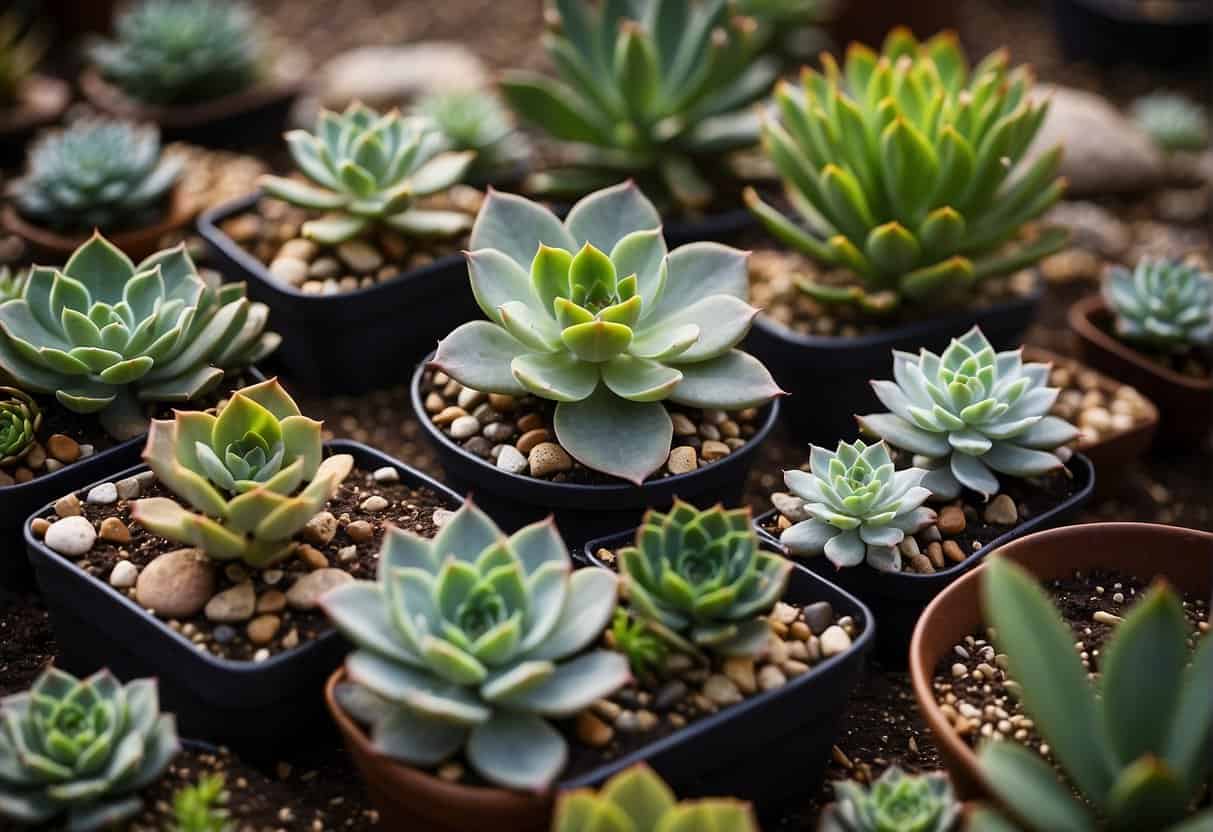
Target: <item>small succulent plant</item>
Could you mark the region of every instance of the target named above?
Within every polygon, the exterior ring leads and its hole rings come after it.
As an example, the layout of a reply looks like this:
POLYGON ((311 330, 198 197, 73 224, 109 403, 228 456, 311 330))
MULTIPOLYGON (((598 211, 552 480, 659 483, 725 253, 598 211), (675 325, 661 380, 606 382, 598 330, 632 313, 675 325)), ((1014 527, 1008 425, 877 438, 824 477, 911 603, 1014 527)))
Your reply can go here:
POLYGON ((60 404, 76 413, 97 413, 102 425, 114 438, 127 439, 142 433, 147 424, 139 402, 190 402, 215 388, 229 371, 245 368, 274 350, 281 338, 264 331, 268 315, 266 305, 247 301, 244 283, 220 284, 217 275, 200 276, 183 245, 155 253, 138 265, 97 233, 74 252, 62 269, 32 267, 20 298, 0 303, 0 371, 28 392, 54 394, 60 404))
POLYGON ((1103 297, 1115 314, 1115 333, 1124 340, 1153 350, 1182 353, 1192 348, 1213 345, 1213 275, 1205 272, 1195 265, 1144 257, 1132 271, 1120 266, 1111 268, 1103 285, 1103 297))
POLYGON ((726 656, 756 656, 766 651, 770 638, 770 624, 764 616, 783 595, 793 567, 790 561, 761 549, 747 509, 725 510, 719 505, 704 511, 677 499, 667 513, 649 510, 637 531, 634 545, 618 551, 620 571, 625 578, 624 593, 632 613, 646 622, 651 631, 682 652, 702 657, 704 651, 726 656))
POLYGON ((860 439, 852 443, 840 442, 835 452, 816 446, 811 447, 809 472, 798 470, 784 471, 785 483, 793 494, 805 501, 804 509, 811 517, 784 529, 780 541, 792 555, 824 555, 838 568, 854 566, 866 561, 875 568, 899 572, 901 565, 900 544, 906 535, 915 533, 936 520, 936 512, 921 505, 932 493, 920 484, 928 472, 924 469, 912 468, 896 471, 884 442, 867 445, 860 439))
POLYGON ((774 95, 780 116, 763 125, 763 146, 782 176, 791 203, 799 208, 808 227, 798 225, 761 200, 753 189, 746 191, 746 203, 773 235, 824 264, 851 269, 860 283, 840 287, 802 281, 801 288, 822 302, 855 304, 878 311, 896 306, 904 298, 921 302, 945 292, 964 291, 983 278, 1020 269, 1063 246, 1065 230, 1053 229, 1011 252, 1003 250, 1026 222, 1039 216, 1061 196, 1065 181, 1055 178, 1062 157, 1059 146, 1012 178, 1045 117, 1047 105, 1031 98, 1032 75, 1025 66, 1008 72, 1005 52, 995 52, 972 70, 954 34, 944 33, 920 44, 906 29, 896 28, 887 38, 881 55, 855 43, 848 50, 843 69, 823 54, 824 73, 806 69, 800 89, 782 82, 774 95))
POLYGON ((0 386, 0 467, 12 465, 25 457, 35 444, 37 433, 41 425, 42 413, 36 402, 29 395, 15 388, 0 386))
MULTIPOLYGON (((1029 572, 996 555, 983 570, 983 608, 1000 648, 1008 655, 1009 673, 1022 689, 1019 699, 1068 780, 1060 783, 1053 765, 1014 741, 989 742, 980 749, 979 766, 990 791, 1032 832, 1063 830, 1206 830, 1213 827, 1213 809, 1195 809, 1206 790, 1213 709, 1208 683, 1213 676, 1213 638, 1201 635, 1194 653, 1189 648, 1190 633, 1179 596, 1162 581, 1155 585, 1130 609, 1101 654, 1099 682, 1093 682, 1074 648, 1072 632, 1029 572)), ((987 810, 969 828, 982 831, 1014 828, 987 810)))
POLYGON ((836 802, 826 809, 819 832, 948 832, 957 828, 961 815, 961 807, 946 774, 936 773, 916 776, 906 774, 896 765, 885 771, 868 789, 851 780, 834 781, 833 785, 836 802))
POLYGON ((557 802, 551 832, 758 832, 757 822, 748 803, 728 798, 712 798, 680 802, 666 783, 647 765, 638 763, 611 777, 598 792, 588 789, 573 790, 561 795, 557 802))
POLYGON ((693 243, 667 253, 656 208, 629 182, 593 193, 576 204, 563 224, 546 208, 522 198, 491 191, 474 225, 468 260, 473 294, 489 320, 465 323, 440 342, 432 364, 471 389, 514 395, 531 394, 557 402, 553 424, 560 444, 586 467, 637 483, 666 463, 673 429, 664 401, 695 407, 734 410, 763 404, 781 392, 762 363, 737 349, 758 310, 745 303, 748 287, 744 252, 713 243, 693 243))
POLYGON ((433 766, 463 748, 469 764, 488 781, 510 788, 544 790, 561 773, 568 755, 566 740, 546 719, 571 716, 628 682, 628 662, 619 652, 587 648, 599 638, 615 607, 618 578, 605 568, 573 569, 565 546, 551 519, 525 527, 507 538, 476 506, 466 502, 430 541, 392 527, 385 533, 376 582, 356 581, 327 592, 320 603, 337 627, 357 648, 344 665, 351 680, 337 687, 338 703, 357 720, 372 725, 372 741, 377 752, 411 765, 433 766))
POLYGON ((28 274, 27 270, 13 270, 4 265, 0 270, 0 303, 16 298, 19 298, 22 294, 28 274))
POLYGON ((180 748, 173 716, 160 713, 157 688, 154 679, 137 679, 123 686, 107 669, 81 680, 53 667, 43 672, 29 690, 0 699, 0 817, 24 824, 43 824, 60 820, 70 832, 85 832, 113 828, 137 814, 143 806, 137 792, 158 779, 180 748))
POLYGON ((515 126, 509 113, 498 98, 491 93, 473 89, 431 93, 417 103, 416 112, 432 121, 445 140, 447 149, 455 151, 472 151, 476 154, 468 170, 470 176, 488 177, 505 172, 513 165, 525 158, 529 151, 528 143, 515 126))
POLYGON ((453 236, 468 230, 472 219, 461 212, 416 208, 416 199, 445 190, 460 180, 476 155, 471 151, 444 151, 444 138, 430 119, 419 116, 402 117, 396 110, 383 115, 355 101, 341 114, 323 110, 313 133, 295 129, 284 136, 299 171, 315 184, 274 176, 262 176, 257 183, 267 194, 305 208, 325 212, 325 217, 303 223, 302 235, 324 245, 335 245, 367 232, 377 223, 410 236, 453 236))
POLYGON ((182 788, 175 792, 172 799, 173 823, 168 832, 230 832, 235 828, 230 820, 230 812, 224 808, 230 796, 225 788, 225 777, 221 774, 210 774, 202 777, 194 784, 182 788))
POLYGON ((638 677, 652 676, 660 670, 669 651, 668 644, 652 632, 644 619, 634 617, 626 608, 620 607, 615 610, 609 633, 609 643, 612 648, 625 656, 634 675, 638 677))
POLYGON ((919 355, 894 350, 894 381, 872 381, 877 397, 891 412, 858 417, 862 428, 897 447, 927 459, 931 469, 921 483, 942 500, 959 496, 962 485, 987 497, 1000 491, 995 472, 1016 477, 1040 476, 1064 465, 1056 450, 1077 437, 1077 428, 1064 420, 1048 414, 1060 391, 1048 386, 1050 365, 1022 362, 1022 349, 996 353, 978 326, 973 328, 937 356, 924 348, 919 355))
POLYGON ((186 106, 242 91, 255 85, 263 75, 264 36, 250 5, 232 0, 140 0, 115 18, 115 38, 92 43, 87 55, 104 79, 120 88, 125 94, 146 104, 162 106, 186 106))
POLYGON ((49 45, 41 31, 28 25, 22 17, 14 12, 0 13, 0 104, 10 105, 18 100, 22 87, 31 76, 44 55, 49 45))
POLYGON ((302 415, 296 404, 274 378, 236 391, 217 416, 201 411, 178 411, 172 420, 152 420, 143 458, 163 485, 199 512, 195 514, 173 499, 160 497, 137 500, 133 507, 133 519, 155 534, 200 548, 215 560, 240 560, 259 568, 287 557, 294 545, 293 537, 324 506, 353 467, 353 457, 339 453, 323 459, 321 423, 302 415))
POLYGON ((41 135, 29 150, 25 173, 8 187, 19 214, 32 221, 56 229, 112 232, 146 225, 160 216, 183 167, 182 157, 162 153, 158 128, 150 125, 138 126, 127 122, 103 119, 83 119, 66 128, 51 130, 41 135))
POLYGON ((566 196, 580 195, 615 182, 623 175, 636 176, 648 190, 681 207, 702 208, 712 200, 713 189, 703 165, 717 165, 722 154, 757 142, 757 119, 745 106, 765 95, 778 70, 774 62, 757 56, 766 41, 753 19, 734 15, 724 0, 694 3, 683 0, 649 0, 643 3, 613 2, 594 5, 586 0, 555 0, 549 7, 549 30, 544 36, 545 47, 560 76, 559 80, 529 71, 507 72, 501 86, 508 103, 525 119, 557 139, 574 144, 576 163, 546 171, 530 180, 533 190, 566 196))
POLYGON ((1133 103, 1132 114, 1138 125, 1165 151, 1201 151, 1209 144, 1210 132, 1209 113, 1205 108, 1181 94, 1158 92, 1141 97, 1133 103))

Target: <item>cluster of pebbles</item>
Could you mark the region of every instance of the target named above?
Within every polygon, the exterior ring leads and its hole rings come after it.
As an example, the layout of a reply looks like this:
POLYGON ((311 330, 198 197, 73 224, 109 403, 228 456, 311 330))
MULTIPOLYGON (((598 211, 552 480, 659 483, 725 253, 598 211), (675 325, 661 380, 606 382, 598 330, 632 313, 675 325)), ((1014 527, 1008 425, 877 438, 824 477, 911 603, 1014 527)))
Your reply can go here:
POLYGON ((48 437, 45 442, 36 442, 22 458, 6 468, 0 468, 0 487, 10 486, 27 482, 37 477, 57 471, 68 465, 89 457, 96 452, 92 444, 78 442, 71 437, 60 433, 55 433, 48 437))
POLYGON ((1076 425, 1082 432, 1077 442, 1079 449, 1084 448, 1134 429, 1156 418, 1156 411, 1152 404, 1133 387, 1112 381, 1072 360, 1055 360, 1050 376, 1050 385, 1062 389, 1051 413, 1076 425))

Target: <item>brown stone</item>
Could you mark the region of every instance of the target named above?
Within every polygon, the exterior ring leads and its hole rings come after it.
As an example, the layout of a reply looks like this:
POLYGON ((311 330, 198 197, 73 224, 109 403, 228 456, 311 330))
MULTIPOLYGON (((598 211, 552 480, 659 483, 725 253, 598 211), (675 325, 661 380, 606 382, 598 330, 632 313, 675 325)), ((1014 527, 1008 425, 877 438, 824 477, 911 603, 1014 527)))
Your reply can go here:
POLYGON ((70 493, 57 500, 54 504, 54 510, 57 516, 61 517, 77 516, 81 515, 81 502, 74 493, 70 493))
POLYGON ((941 533, 947 535, 955 535, 964 531, 966 527, 966 520, 963 510, 958 506, 950 505, 943 508, 938 515, 937 525, 941 533))
POLYGON ((942 550, 947 559, 956 563, 964 562, 966 556, 964 552, 956 541, 952 540, 947 540, 942 543, 942 550))
POLYGON ((302 610, 314 609, 322 596, 331 589, 355 580, 350 574, 342 570, 331 568, 323 568, 302 576, 288 591, 286 595, 287 602, 292 608, 302 610))
POLYGON ((370 522, 363 520, 358 520, 348 524, 345 530, 348 537, 356 543, 366 543, 372 541, 374 534, 374 527, 370 522))
POLYGON ((700 452, 701 457, 708 462, 716 461, 728 455, 731 451, 728 445, 723 442, 716 440, 707 440, 703 442, 700 452))
POLYGON ((337 520, 331 512, 323 511, 312 517, 305 526, 302 532, 304 539, 313 544, 321 546, 326 545, 331 542, 337 531, 337 520))
POLYGON ((571 470, 573 463, 571 458, 565 450, 556 443, 544 442, 534 446, 529 456, 530 471, 533 476, 540 477, 571 470))
POLYGON ((696 450, 689 446, 679 446, 672 449, 668 460, 667 467, 670 473, 674 475, 688 473, 697 469, 698 461, 696 450))
POLYGON ((591 747, 604 747, 614 738, 614 729, 608 724, 589 711, 585 710, 578 714, 576 724, 576 733, 579 740, 591 747))
POLYGON ((524 454, 528 454, 538 445, 549 441, 550 437, 550 433, 544 428, 538 428, 524 432, 515 445, 518 450, 524 454))
POLYGON ((251 581, 245 581, 216 595, 209 600, 205 607, 204 614, 208 620, 224 623, 230 623, 248 620, 254 613, 256 602, 255 590, 251 581))
POLYGON ((46 445, 48 451, 53 458, 65 464, 69 464, 79 459, 81 454, 80 445, 72 438, 63 434, 53 434, 47 441, 46 445))
POLYGON ((205 554, 198 549, 184 548, 168 552, 157 557, 143 568, 136 583, 136 599, 144 607, 153 610, 160 618, 188 618, 200 612, 214 594, 215 577, 214 568, 205 554))
POLYGON ((271 642, 280 627, 281 619, 276 615, 260 615, 249 622, 246 629, 249 640, 255 645, 265 645, 271 642))
POLYGON ((538 413, 532 412, 524 415, 518 420, 517 425, 519 431, 525 433, 540 428, 544 426, 543 417, 538 413))
POLYGON ((295 552, 299 559, 312 570, 326 568, 329 564, 328 560, 322 552, 313 546, 305 543, 300 545, 296 548, 295 552))
POLYGON ((926 553, 932 564, 937 569, 943 568, 945 562, 942 545, 939 541, 933 541, 927 545, 926 553))
POLYGON ((265 591, 258 597, 255 610, 257 614, 276 613, 282 611, 286 605, 286 595, 279 590, 273 589, 265 591))
POLYGON ((101 523, 99 529, 99 537, 104 540, 120 544, 129 543, 131 539, 131 535, 128 528, 121 519, 115 516, 104 518, 101 523))
POLYGON ((34 536, 38 538, 42 538, 51 524, 50 521, 44 518, 39 517, 33 519, 31 523, 31 530, 34 536))

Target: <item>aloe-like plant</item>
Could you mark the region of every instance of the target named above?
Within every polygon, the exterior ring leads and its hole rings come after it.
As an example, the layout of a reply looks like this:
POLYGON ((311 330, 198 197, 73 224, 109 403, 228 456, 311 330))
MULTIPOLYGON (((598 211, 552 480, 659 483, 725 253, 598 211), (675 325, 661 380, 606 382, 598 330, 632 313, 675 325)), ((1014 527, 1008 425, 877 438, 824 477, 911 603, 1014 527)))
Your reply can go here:
POLYGON ((863 429, 908 452, 927 458, 930 469, 922 484, 943 500, 959 496, 962 485, 987 497, 1000 491, 995 472, 1016 477, 1040 476, 1064 465, 1056 450, 1078 436, 1077 427, 1062 419, 1048 414, 1060 391, 1048 386, 1050 364, 1022 362, 1022 349, 997 353, 976 325, 938 356, 923 348, 918 355, 894 350, 894 379, 871 382, 878 399, 892 412, 857 417, 863 429))
MULTIPOLYGON (((1191 832, 1213 828, 1213 811, 1195 809, 1207 785, 1213 707, 1208 684, 1213 675, 1213 638, 1204 635, 1193 653, 1188 647, 1189 631, 1180 597, 1161 580, 1130 609, 1101 654, 1099 681, 1092 682, 1073 646, 1073 634, 1030 574, 1010 561, 995 555, 985 568, 982 585, 983 608, 1001 650, 1008 656, 1009 674, 1022 688, 1019 698, 1068 782, 1058 781, 1054 767, 1030 750, 1012 741, 986 743, 979 752, 980 769, 993 795, 1033 832, 1094 832, 1098 830, 1165 830, 1191 832)), ((1009 828, 990 811, 982 813, 970 828, 987 831, 1009 828)))
POLYGON ((34 399, 19 389, 0 385, 0 467, 9 466, 23 459, 33 447, 42 421, 42 413, 34 399))
POLYGON ((748 331, 756 310, 747 303, 746 253, 714 243, 693 243, 667 253, 656 209, 630 181, 592 194, 575 204, 563 223, 544 207, 520 197, 490 191, 473 228, 468 262, 473 295, 490 320, 465 323, 441 341, 431 364, 472 389, 521 396, 529 393, 556 402, 554 426, 559 443, 586 467, 638 483, 666 463, 674 428, 663 401, 695 407, 733 410, 763 404, 781 392, 762 363, 735 348, 748 331))
POLYGON ((469 176, 488 177, 505 172, 525 158, 529 152, 529 144, 513 123, 511 116, 499 98, 492 93, 481 90, 470 89, 435 92, 421 99, 416 106, 416 113, 432 120, 436 128, 443 136, 447 149, 455 151, 471 151, 476 154, 467 172, 469 176))
POLYGON ((1065 181, 1055 178, 1061 159, 1061 147, 1046 153, 1023 172, 1018 166, 1044 119, 1049 104, 1031 98, 1032 75, 1025 66, 1008 71, 1006 52, 995 52, 971 70, 955 35, 945 32, 921 44, 904 28, 891 31, 880 54, 852 43, 841 70, 826 53, 822 72, 805 69, 799 89, 784 81, 774 92, 779 115, 763 125, 763 145, 784 181, 789 200, 802 213, 803 227, 747 190, 745 202, 773 235, 822 263, 849 269, 860 279, 854 285, 836 286, 801 280, 801 288, 823 303, 854 303, 871 310, 888 310, 905 298, 917 302, 968 289, 978 280, 1022 268, 1059 249, 1068 237, 1063 229, 1052 229, 1010 252, 1003 250, 1026 222, 1039 216, 1062 196, 1065 181))
POLYGON ((823 813, 819 832, 947 832, 959 828, 962 807, 946 774, 936 772, 923 775, 910 775, 893 765, 867 788, 852 780, 835 781, 833 785, 835 800, 823 813))
POLYGON ((217 773, 202 776, 196 783, 183 787, 174 793, 172 798, 173 824, 168 832, 231 832, 235 828, 230 819, 230 813, 225 807, 229 798, 225 785, 225 776, 217 773))
POLYGON ((158 779, 180 748, 174 716, 160 713, 157 687, 154 679, 138 679, 124 685, 106 669, 81 680, 53 667, 44 671, 29 690, 0 699, 0 816, 22 824, 62 823, 58 828, 81 832, 112 828, 136 815, 144 805, 137 793, 158 779))
POLYGON ((624 175, 634 176, 669 203, 700 209, 713 199, 713 188, 704 167, 718 167, 723 153, 757 143, 757 118, 746 106, 766 94, 778 69, 773 61, 758 56, 767 38, 753 19, 733 14, 726 0, 653 0, 592 3, 587 0, 554 0, 548 8, 549 29, 543 43, 560 77, 555 79, 529 71, 506 72, 501 85, 506 101, 527 121, 575 148, 575 163, 533 175, 528 184, 537 193, 577 196, 610 184, 624 175))
POLYGON ((591 789, 578 789, 562 794, 557 802, 551 832, 759 832, 757 823, 749 803, 729 798, 712 798, 679 802, 673 791, 653 770, 643 763, 638 763, 609 778, 598 792, 591 789))
POLYGON ((1210 134, 1209 113, 1205 107, 1178 93, 1155 92, 1134 101, 1131 110, 1134 119, 1156 144, 1166 151, 1199 151, 1208 146, 1210 134))
POLYGON ((487 515, 468 501, 450 517, 431 541, 395 528, 388 528, 380 554, 377 580, 348 583, 325 594, 320 603, 340 631, 357 647, 344 666, 351 680, 337 687, 338 703, 355 718, 372 726, 372 741, 377 752, 411 765, 433 766, 462 749, 469 763, 486 780, 511 788, 541 790, 550 785, 566 765, 567 741, 546 719, 571 716, 625 684, 629 678, 627 660, 617 652, 587 648, 599 638, 615 607, 618 578, 601 567, 572 570, 567 548, 550 517, 506 537, 487 515))
POLYGON ((42 31, 25 20, 15 12, 0 13, 0 104, 11 105, 18 100, 22 87, 31 76, 48 49, 49 44, 42 31))
POLYGON ((314 184, 272 175, 261 176, 257 182, 264 193, 304 208, 325 212, 325 217, 304 222, 302 235, 324 245, 335 245, 361 235, 379 224, 407 235, 449 237, 465 232, 472 224, 469 216, 459 212, 415 207, 416 199, 443 191, 459 181, 475 157, 474 151, 444 151, 444 138, 430 119, 419 116, 403 117, 394 110, 382 115, 356 100, 341 114, 325 110, 320 113, 314 133, 295 129, 284 135, 297 169, 314 184))
POLYGON ((805 510, 812 516, 787 528, 781 534, 780 542, 793 555, 824 555, 838 568, 858 565, 865 561, 877 569, 899 571, 901 567, 900 544, 906 535, 914 533, 936 521, 936 512, 922 505, 932 492, 920 485, 928 471, 913 467, 896 472, 884 442, 867 445, 861 439, 852 443, 840 442, 835 452, 813 445, 810 454, 810 471, 790 470, 784 472, 785 483, 793 494, 805 501, 805 510))
POLYGON ((353 468, 353 456, 338 453, 323 459, 321 423, 305 416, 275 378, 237 390, 217 416, 201 411, 177 411, 172 420, 152 420, 143 458, 164 486, 199 512, 194 513, 171 498, 157 497, 137 500, 132 507, 132 518, 153 533, 200 548, 217 561, 239 559, 255 567, 264 567, 289 555, 294 545, 293 537, 324 505, 353 468))
POLYGON ((227 372, 246 368, 276 349, 280 336, 265 332, 268 307, 246 299, 244 283, 220 283, 217 274, 200 275, 183 245, 157 252, 136 266, 125 254, 95 232, 60 269, 36 266, 31 269, 20 298, 0 303, 0 371, 27 392, 53 394, 61 405, 79 414, 96 413, 105 429, 115 438, 128 439, 145 431, 146 419, 139 402, 191 402, 215 388, 227 372))
POLYGON ((1193 348, 1213 345, 1213 276, 1195 265, 1158 258, 1143 257, 1132 271, 1121 266, 1115 266, 1110 269, 1102 287, 1103 298, 1115 315, 1115 330, 1118 337, 1151 350, 1175 353, 1183 353, 1193 348))

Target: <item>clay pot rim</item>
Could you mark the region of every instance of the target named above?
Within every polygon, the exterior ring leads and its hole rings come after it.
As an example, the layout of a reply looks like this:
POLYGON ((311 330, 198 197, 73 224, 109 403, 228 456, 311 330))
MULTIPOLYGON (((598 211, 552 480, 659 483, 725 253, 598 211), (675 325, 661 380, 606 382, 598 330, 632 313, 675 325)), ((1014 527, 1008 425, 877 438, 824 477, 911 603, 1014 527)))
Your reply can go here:
POLYGON ((1167 383, 1197 393, 1213 393, 1213 375, 1202 380, 1183 375, 1156 363, 1141 353, 1113 337, 1096 325, 1093 319, 1097 316, 1110 314, 1110 309, 1100 294, 1092 294, 1074 303, 1067 312, 1068 323, 1077 335, 1097 348, 1108 352, 1167 383))
POLYGON ((63 80, 40 74, 32 74, 19 90, 16 106, 0 112, 0 133, 16 132, 34 129, 57 122, 71 102, 71 90, 69 84, 63 80), (34 90, 42 90, 46 97, 46 106, 39 106, 34 90))

